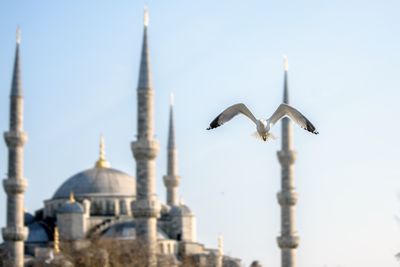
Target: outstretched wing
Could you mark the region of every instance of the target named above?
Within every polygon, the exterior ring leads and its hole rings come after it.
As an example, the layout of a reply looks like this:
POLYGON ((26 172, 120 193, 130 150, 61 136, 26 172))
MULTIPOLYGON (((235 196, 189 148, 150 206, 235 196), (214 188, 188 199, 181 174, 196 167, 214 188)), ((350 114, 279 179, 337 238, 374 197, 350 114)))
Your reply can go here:
POLYGON ((296 109, 286 104, 281 104, 271 117, 267 120, 273 125, 277 122, 282 118, 286 116, 287 116, 292 120, 298 124, 299 126, 308 131, 315 134, 319 134, 314 126, 309 120, 296 109))
POLYGON ((257 124, 257 120, 256 119, 249 109, 243 103, 239 103, 231 106, 226 109, 220 114, 211 122, 209 127, 206 129, 208 130, 216 128, 220 126, 226 122, 230 120, 237 115, 241 113, 242 114, 246 116, 256 124, 257 124))

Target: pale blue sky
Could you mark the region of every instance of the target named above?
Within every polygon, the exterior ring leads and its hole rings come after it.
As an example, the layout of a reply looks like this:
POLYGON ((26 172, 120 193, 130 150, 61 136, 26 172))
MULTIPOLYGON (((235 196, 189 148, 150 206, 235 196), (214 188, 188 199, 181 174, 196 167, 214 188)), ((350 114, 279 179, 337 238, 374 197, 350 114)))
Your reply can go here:
MULTIPOLYGON (((245 259, 247 265, 256 258, 266 266, 279 266, 280 253, 275 242, 279 232, 279 207, 275 198, 280 186, 280 168, 275 154, 281 142, 263 143, 251 137, 252 125, 245 118, 239 118, 212 132, 204 131, 209 122, 226 106, 240 101, 246 103, 259 117, 267 117, 282 100, 282 54, 288 54, 291 103, 302 111, 314 122, 321 134, 317 137, 295 127, 295 145, 298 155, 295 173, 299 196, 297 224, 301 242, 298 251, 299 267, 399 266, 393 255, 400 250, 400 228, 394 218, 400 207, 397 195, 400 191, 399 147, 400 79, 399 1, 318 1, 314 0, 296 1, 154 1, 149 1, 151 58, 155 88, 156 134, 162 148, 157 161, 157 185, 159 198, 164 201, 165 195, 161 177, 165 172, 166 160, 165 153, 168 117, 168 94, 174 90, 176 102, 176 131, 182 180, 180 193, 198 217, 198 239, 208 246, 216 247, 218 233, 224 234, 226 253, 245 259)), ((15 45, 15 27, 20 24, 23 32, 22 49, 23 81, 26 101, 25 127, 30 139, 26 146, 25 171, 29 184, 25 203, 30 212, 43 206, 43 200, 50 198, 60 184, 70 176, 93 165, 98 156, 98 140, 101 132, 106 137, 107 157, 113 167, 134 174, 135 165, 129 146, 136 132, 136 89, 142 33, 143 1, 60 1, 40 0, 11 1, 0 2, 0 130, 5 131, 8 126, 8 99, 15 45)), ((6 145, 0 141, 0 174, 6 173, 6 145)), ((0 226, 5 225, 5 193, 0 191, 0 226)), ((273 132, 280 137, 280 126, 273 132)))

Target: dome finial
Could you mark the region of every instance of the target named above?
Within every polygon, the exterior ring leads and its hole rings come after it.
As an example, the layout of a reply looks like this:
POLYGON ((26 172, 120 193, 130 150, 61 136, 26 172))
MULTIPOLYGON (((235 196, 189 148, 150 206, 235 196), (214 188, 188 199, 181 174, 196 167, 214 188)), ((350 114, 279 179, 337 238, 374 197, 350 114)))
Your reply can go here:
POLYGON ((96 163, 95 166, 97 168, 108 168, 110 167, 110 163, 106 161, 105 156, 105 143, 103 135, 101 135, 100 140, 100 147, 99 158, 96 163))
POLYGON ((60 253, 59 240, 59 233, 57 225, 54 229, 54 237, 53 250, 55 254, 56 254, 60 253))
POLYGON ((75 199, 74 192, 72 191, 70 192, 69 201, 71 203, 75 203, 75 199))

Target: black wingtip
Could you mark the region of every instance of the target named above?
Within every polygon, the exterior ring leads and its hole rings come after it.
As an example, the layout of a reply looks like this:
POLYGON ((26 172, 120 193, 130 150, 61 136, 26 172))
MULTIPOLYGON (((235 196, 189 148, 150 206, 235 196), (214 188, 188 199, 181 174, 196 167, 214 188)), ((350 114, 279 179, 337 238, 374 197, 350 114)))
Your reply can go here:
POLYGON ((309 121, 307 119, 306 128, 303 128, 306 130, 316 135, 319 134, 318 130, 317 132, 315 126, 309 121))
POLYGON ((210 130, 216 128, 220 126, 219 122, 218 122, 220 115, 218 116, 212 121, 207 129, 208 130, 210 130))

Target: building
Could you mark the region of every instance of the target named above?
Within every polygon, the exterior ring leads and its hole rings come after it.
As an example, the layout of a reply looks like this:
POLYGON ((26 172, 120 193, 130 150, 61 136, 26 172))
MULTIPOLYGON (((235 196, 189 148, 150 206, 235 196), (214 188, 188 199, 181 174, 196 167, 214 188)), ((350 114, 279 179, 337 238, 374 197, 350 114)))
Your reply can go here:
MULTIPOLYGON (((87 250, 95 242, 106 242, 132 248, 133 242, 140 241, 143 254, 143 266, 195 266, 205 266, 230 267, 241 266, 241 260, 223 254, 221 237, 218 249, 211 249, 197 241, 196 218, 192 210, 179 199, 178 191, 181 178, 178 174, 178 152, 175 142, 173 103, 171 102, 169 135, 167 148, 168 160, 168 167, 163 179, 167 193, 166 203, 159 202, 155 190, 155 159, 159 150, 159 145, 153 134, 154 115, 153 104, 153 91, 150 66, 150 56, 147 33, 148 15, 145 10, 143 40, 138 87, 138 123, 137 140, 130 145, 137 164, 136 177, 130 175, 111 167, 105 156, 105 143, 102 137, 100 141, 100 150, 99 157, 89 169, 81 171, 66 180, 55 192, 51 199, 44 200, 44 206, 31 215, 23 210, 23 192, 27 185, 23 177, 23 144, 26 138, 22 126, 23 112, 22 93, 19 56, 20 39, 18 36, 11 100, 10 131, 5 134, 10 153, 9 162, 9 177, 4 183, 8 198, 8 225, 3 231, 5 243, 1 248, 5 254, 4 266, 41 266, 59 261, 64 266, 72 266, 66 255, 72 251, 76 253, 87 250), (12 183, 14 186, 12 191, 7 185, 12 183)), ((111 256, 108 251, 100 248, 92 254, 103 266, 107 266, 111 256)))

